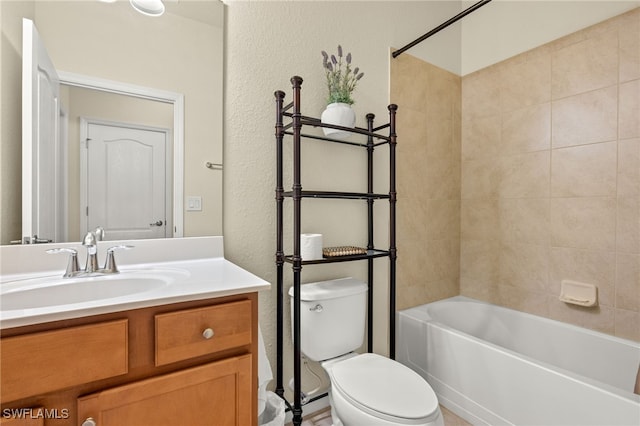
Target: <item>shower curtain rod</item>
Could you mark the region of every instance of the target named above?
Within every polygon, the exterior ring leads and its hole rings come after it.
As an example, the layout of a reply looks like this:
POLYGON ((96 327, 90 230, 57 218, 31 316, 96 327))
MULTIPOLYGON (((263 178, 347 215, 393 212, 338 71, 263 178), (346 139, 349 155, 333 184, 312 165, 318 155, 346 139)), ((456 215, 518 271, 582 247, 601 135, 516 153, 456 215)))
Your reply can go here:
POLYGON ((431 30, 419 38, 392 53, 392 57, 395 58, 407 50, 423 41, 469 14, 481 7, 490 2, 492 0, 481 0, 450 19, 431 30))

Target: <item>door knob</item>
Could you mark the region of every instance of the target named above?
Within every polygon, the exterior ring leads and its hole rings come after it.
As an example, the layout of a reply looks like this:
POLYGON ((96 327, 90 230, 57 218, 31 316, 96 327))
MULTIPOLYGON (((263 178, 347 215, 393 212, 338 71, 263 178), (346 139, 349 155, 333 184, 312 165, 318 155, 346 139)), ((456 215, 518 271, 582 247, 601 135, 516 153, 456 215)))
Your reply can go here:
POLYGON ((159 220, 153 223, 150 223, 150 226, 161 226, 163 225, 163 221, 161 220, 159 220))

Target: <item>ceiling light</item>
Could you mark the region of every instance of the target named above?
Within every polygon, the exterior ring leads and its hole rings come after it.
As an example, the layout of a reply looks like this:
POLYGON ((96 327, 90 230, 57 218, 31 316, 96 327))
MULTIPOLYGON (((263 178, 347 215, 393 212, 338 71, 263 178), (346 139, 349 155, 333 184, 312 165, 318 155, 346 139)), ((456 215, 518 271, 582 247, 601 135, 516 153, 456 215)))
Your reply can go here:
POLYGON ((130 3, 134 9, 141 13, 146 15, 155 17, 160 16, 164 13, 165 7, 161 0, 130 0, 130 3))

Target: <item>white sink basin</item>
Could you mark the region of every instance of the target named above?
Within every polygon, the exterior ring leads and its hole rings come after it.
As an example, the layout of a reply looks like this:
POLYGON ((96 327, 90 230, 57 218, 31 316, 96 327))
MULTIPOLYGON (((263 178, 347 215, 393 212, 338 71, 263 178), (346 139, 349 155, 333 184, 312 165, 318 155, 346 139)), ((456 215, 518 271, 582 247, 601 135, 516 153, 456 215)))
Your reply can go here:
POLYGON ((51 306, 56 306, 90 302, 127 296, 157 290, 167 286, 179 279, 183 279, 189 276, 189 272, 175 269, 168 269, 164 270, 153 270, 123 271, 117 274, 88 277, 62 278, 58 276, 27 279, 4 283, 0 288, 0 311, 7 311, 33 309, 51 306))

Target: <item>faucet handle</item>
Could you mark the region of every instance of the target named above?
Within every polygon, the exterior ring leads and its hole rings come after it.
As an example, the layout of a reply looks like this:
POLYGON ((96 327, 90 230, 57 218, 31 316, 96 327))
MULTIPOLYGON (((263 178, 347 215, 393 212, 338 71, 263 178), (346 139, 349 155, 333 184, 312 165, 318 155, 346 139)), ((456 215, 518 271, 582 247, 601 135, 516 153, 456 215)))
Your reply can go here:
POLYGON ((114 252, 118 250, 129 250, 135 247, 131 245, 118 245, 111 247, 107 250, 107 255, 104 267, 102 271, 105 273, 118 273, 117 264, 116 266, 114 252))
POLYGON ((68 263, 67 268, 63 277, 71 277, 78 274, 79 270, 80 271, 78 262, 77 253, 76 249, 66 248, 55 248, 53 249, 46 250, 46 253, 49 254, 70 253, 70 255, 68 263))
POLYGON ((97 241, 101 241, 104 239, 105 235, 105 231, 103 227, 102 226, 98 226, 93 232, 95 236, 97 241))

